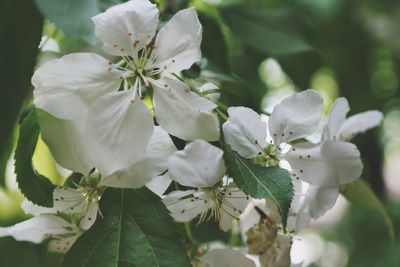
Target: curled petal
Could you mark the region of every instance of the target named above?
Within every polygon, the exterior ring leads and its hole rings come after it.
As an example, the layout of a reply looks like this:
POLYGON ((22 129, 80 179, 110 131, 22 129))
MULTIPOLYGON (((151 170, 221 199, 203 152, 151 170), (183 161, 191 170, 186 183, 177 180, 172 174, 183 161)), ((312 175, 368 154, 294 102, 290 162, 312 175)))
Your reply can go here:
POLYGON ((242 157, 249 158, 253 158, 262 151, 262 148, 266 145, 267 125, 261 119, 259 115, 250 108, 242 107, 230 107, 228 110, 229 118, 223 125, 223 131, 225 140, 231 147, 235 151, 239 153, 242 157))
POLYGON ((340 140, 349 140, 357 134, 362 133, 370 129, 378 126, 381 122, 383 118, 383 114, 379 111, 374 110, 372 111, 368 111, 357 114, 350 117, 345 120, 341 126, 339 130, 337 135, 340 140))
POLYGON ((90 138, 90 144, 92 159, 95 166, 104 177, 108 176, 117 171, 125 169, 144 157, 147 145, 152 135, 154 126, 152 114, 143 101, 138 98, 131 100, 132 91, 126 91, 116 92, 105 95, 92 106, 88 115, 88 121, 86 125, 85 132, 90 138))
POLYGON ((95 16, 92 19, 95 25, 95 32, 97 36, 103 43, 103 49, 110 54, 115 56, 126 55, 130 55, 136 57, 138 51, 146 45, 153 39, 157 26, 159 13, 156 5, 147 0, 133 0, 125 3, 114 6, 105 11, 105 12, 95 16))
POLYGON ((161 127, 171 134, 185 140, 203 139, 209 141, 215 141, 219 139, 219 125, 217 116, 211 112, 216 106, 215 104, 208 100, 195 94, 183 83, 177 80, 169 78, 166 78, 161 81, 164 85, 154 85, 154 99, 157 123, 158 122, 161 127))
POLYGON ((353 181, 361 175, 363 167, 360 157, 360 153, 355 145, 346 142, 336 141, 325 141, 318 144, 300 144, 293 146, 289 152, 283 155, 284 159, 288 161, 295 177, 316 186, 331 187, 336 187, 342 184, 348 183, 353 181))
POLYGON ((268 123, 269 131, 275 144, 286 143, 309 135, 317 130, 319 121, 323 110, 323 101, 321 96, 313 90, 307 90, 300 93, 297 93, 285 99, 280 103, 276 105, 269 119, 268 123))
POLYGON ((143 158, 125 169, 120 170, 102 179, 101 185, 123 188, 140 188, 152 179, 161 174, 167 169, 167 162, 170 155, 174 153, 176 149, 169 135, 160 127, 156 126, 148 144, 146 152, 143 158))
POLYGON ((39 124, 41 129, 41 137, 47 145, 56 161, 59 165, 67 169, 88 176, 94 165, 91 160, 91 156, 87 146, 86 137, 80 128, 75 124, 72 121, 55 118, 46 112, 38 109, 37 111, 39 124))
POLYGON ((223 151, 220 149, 202 140, 195 140, 187 145, 184 150, 175 152, 168 160, 168 170, 171 178, 183 185, 187 186, 204 188, 205 187, 211 187, 220 181, 226 172, 223 156, 223 151))
POLYGON ((45 64, 36 71, 31 79, 34 86, 34 102, 37 107, 45 111, 58 118, 69 120, 82 124, 85 122, 89 104, 96 102, 101 95, 118 90, 121 82, 120 78, 121 72, 114 69, 109 71, 108 61, 102 57, 93 53, 74 53, 51 61, 45 64))
POLYGON ((201 59, 201 53, 200 46, 202 38, 202 27, 198 19, 194 8, 189 8, 180 11, 174 15, 174 16, 159 32, 156 38, 155 45, 156 60, 153 67, 161 69, 164 74, 178 72, 182 70, 190 68, 193 64, 201 59))
POLYGON ((346 98, 340 97, 342 98, 337 98, 331 108, 326 125, 324 127, 323 131, 322 136, 324 140, 335 140, 337 139, 339 130, 346 119, 346 116, 350 109, 346 98))

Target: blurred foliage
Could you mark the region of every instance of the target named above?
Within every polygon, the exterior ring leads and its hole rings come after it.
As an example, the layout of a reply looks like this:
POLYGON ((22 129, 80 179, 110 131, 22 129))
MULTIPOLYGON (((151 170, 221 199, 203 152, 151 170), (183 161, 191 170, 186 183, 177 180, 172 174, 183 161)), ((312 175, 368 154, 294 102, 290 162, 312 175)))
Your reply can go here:
MULTIPOLYGON (((165 21, 177 11, 190 5, 195 6, 204 27, 202 49, 204 60, 185 75, 200 81, 210 80, 220 86, 221 102, 229 106, 242 104, 261 112, 261 103, 264 95, 276 89, 260 76, 260 64, 267 58, 274 58, 280 65, 291 85, 299 91, 311 87, 324 94, 328 108, 335 96, 346 96, 350 102, 352 114, 369 109, 379 109, 387 113, 400 108, 399 72, 400 68, 400 2, 395 0, 367 1, 324 0, 157 0, 161 13, 161 19, 165 21)), ((14 148, 17 119, 23 103, 31 101, 30 77, 36 64, 40 64, 49 59, 77 51, 90 51, 101 52, 100 44, 96 41, 90 17, 123 0, 56 1, 52 0, 1 0, 0 5, 0 120, 0 186, 4 186, 7 162, 14 148), (45 51, 45 44, 53 39, 58 43, 58 51, 45 51), (37 54, 42 33, 45 40, 41 53, 37 54)), ((400 222, 399 205, 388 201, 382 176, 386 144, 393 144, 386 139, 381 142, 383 134, 376 130, 354 139, 363 157, 365 168, 363 179, 387 207, 394 222, 396 241, 391 242, 387 233, 387 219, 379 211, 360 205, 354 205, 337 227, 326 233, 325 238, 343 243, 349 252, 348 267, 375 266, 400 267, 399 236, 400 222)), ((0 240, 0 267, 57 266, 61 255, 45 253, 45 246, 20 243, 8 238, 0 240)), ((8 188, 1 197, 0 222, 6 226, 26 218, 20 211, 3 216, 8 209, 14 209, 22 198, 8 188)), ((194 236, 202 241, 212 237, 227 238, 212 224, 197 227, 194 236)), ((52 182, 59 181, 61 176, 55 173, 53 165, 52 182)))

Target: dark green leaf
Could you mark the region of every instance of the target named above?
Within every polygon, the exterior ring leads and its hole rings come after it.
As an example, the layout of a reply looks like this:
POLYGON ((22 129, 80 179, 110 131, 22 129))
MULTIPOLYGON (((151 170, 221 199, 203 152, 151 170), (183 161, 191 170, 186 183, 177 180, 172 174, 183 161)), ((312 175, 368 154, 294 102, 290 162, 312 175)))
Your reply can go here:
POLYGON ((229 175, 233 178, 236 184, 247 194, 255 198, 266 198, 268 197, 275 201, 279 210, 282 220, 283 227, 286 227, 288 211, 293 197, 293 185, 290 176, 287 171, 277 166, 271 167, 266 167, 254 164, 243 158, 228 147, 226 144, 224 148, 224 153, 229 175))
POLYGON ((33 110, 22 122, 20 126, 19 136, 15 154, 15 171, 19 188, 26 198, 36 204, 47 207, 52 207, 53 203, 52 198, 52 193, 55 186, 45 177, 37 173, 32 166, 32 157, 35 150, 40 131, 35 110, 33 110))
POLYGON ((92 44, 95 40, 94 29, 94 23, 91 21, 91 17, 99 13, 98 0, 67 0, 69 1, 61 0, 35 0, 37 5, 42 13, 49 21, 53 23, 65 33, 71 37, 84 40, 92 44))
POLYGON ((221 14, 225 22, 235 35, 237 35, 243 42, 257 50, 274 55, 278 55, 302 52, 313 49, 295 27, 299 23, 289 10, 271 10, 263 8, 257 8, 246 5, 238 5, 221 9, 221 14))
POLYGON ((385 222, 389 236, 393 241, 395 238, 394 228, 392 220, 388 213, 386 207, 382 203, 376 196, 369 186, 361 179, 358 179, 353 182, 340 187, 340 191, 346 198, 350 202, 354 205, 359 208, 366 209, 371 209, 376 211, 380 213, 385 222))
POLYGON ((173 221, 159 197, 154 194, 146 188, 140 189, 107 189, 102 198, 100 208, 105 218, 98 218, 94 226, 79 238, 66 256, 62 264, 63 267, 90 267, 131 266, 150 267, 163 266, 167 267, 174 266, 184 267, 190 265, 183 245, 178 238, 173 221))
POLYGON ((205 13, 200 13, 199 18, 203 27, 203 39, 201 47, 202 52, 204 57, 206 57, 211 64, 211 67, 215 66, 221 71, 229 74, 231 69, 230 66, 228 48, 222 31, 219 24, 211 17, 204 14, 205 13))
MULTIPOLYGON (((0 82, 1 86, 0 91, 0 151, 1 165, 0 169, 3 173, 3 166, 8 158, 7 151, 10 151, 13 142, 11 137, 17 117, 23 101, 27 96, 31 90, 30 81, 32 75, 42 31, 42 19, 32 0, 5 0, 0 2, 0 82), (15 21, 18 17, 18 22, 15 21)), ((1 172, 0 179, 4 176, 1 172)))

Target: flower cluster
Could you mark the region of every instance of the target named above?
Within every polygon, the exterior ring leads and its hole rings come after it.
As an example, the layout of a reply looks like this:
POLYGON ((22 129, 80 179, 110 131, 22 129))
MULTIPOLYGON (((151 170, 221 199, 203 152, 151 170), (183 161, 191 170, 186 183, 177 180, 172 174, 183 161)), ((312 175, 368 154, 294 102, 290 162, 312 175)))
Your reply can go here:
MULTIPOLYGON (((218 105, 201 93, 202 89, 191 88, 178 74, 201 59, 202 27, 193 8, 182 10, 174 16, 157 32, 159 12, 154 4, 147 0, 133 0, 113 7, 92 18, 97 36, 103 44, 104 51, 109 54, 112 61, 94 53, 75 53, 50 61, 39 68, 33 76, 34 96, 42 137, 59 165, 73 173, 64 186, 58 187, 53 192, 53 208, 43 208, 24 201, 24 210, 35 217, 14 226, 0 229, 0 236, 10 235, 17 239, 38 243, 49 238, 51 250, 66 252, 76 239, 103 217, 99 204, 106 187, 125 188, 139 188, 146 186, 160 196, 176 222, 216 220, 223 231, 231 230, 234 221, 244 221, 244 211, 255 207, 250 192, 245 192, 236 185, 224 157, 225 146, 253 164, 267 168, 275 166, 287 170, 295 187, 295 196, 289 214, 289 232, 296 232, 305 227, 311 218, 318 218, 333 206, 337 198, 339 186, 353 181, 361 175, 363 167, 357 147, 348 141, 355 135, 378 125, 383 117, 379 111, 369 111, 345 119, 349 109, 346 99, 340 98, 336 100, 324 125, 320 127, 324 101, 316 91, 308 90, 294 94, 276 105, 270 116, 258 114, 248 107, 229 107, 223 117, 217 117, 218 105), (171 137, 185 141, 185 147, 178 151, 171 137), (321 130, 319 141, 313 143, 307 138, 321 130)), ((249 251, 262 256, 262 260, 270 263, 290 251, 290 238, 285 235, 278 216, 274 219, 264 217, 257 212, 256 226, 248 231, 249 251), (287 245, 276 245, 280 242, 287 245)), ((218 248, 198 258, 198 266, 222 266, 221 260, 230 260, 234 266, 255 266, 254 262, 237 251, 218 248)))

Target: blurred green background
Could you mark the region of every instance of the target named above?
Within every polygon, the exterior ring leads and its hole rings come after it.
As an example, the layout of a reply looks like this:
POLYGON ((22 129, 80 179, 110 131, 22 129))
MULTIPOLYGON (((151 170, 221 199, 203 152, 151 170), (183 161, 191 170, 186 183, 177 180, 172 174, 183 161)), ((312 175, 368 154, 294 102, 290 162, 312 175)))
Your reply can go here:
MULTIPOLYGON (((354 139, 360 150, 365 167, 363 178, 384 204, 393 222, 395 241, 389 238, 389 230, 380 211, 373 205, 365 204, 362 198, 356 200, 356 205, 347 203, 343 198, 334 210, 313 224, 305 236, 303 249, 297 251, 294 260, 308 258, 302 266, 400 267, 400 92, 399 88, 400 66, 400 2, 396 0, 286 0, 154 0, 160 7, 162 20, 166 20, 177 11, 188 6, 195 6, 204 27, 202 49, 204 60, 184 73, 195 84, 210 80, 221 88, 222 101, 228 105, 245 105, 259 111, 268 111, 272 105, 289 93, 310 88, 319 91, 324 97, 327 112, 335 97, 344 96, 349 100, 352 114, 371 109, 384 111, 385 118, 381 127, 354 139)), ((101 53, 101 46, 96 39, 90 17, 121 1, 117 0, 0 0, 0 221, 0 226, 7 226, 26 218, 19 206, 22 199, 14 179, 12 153, 17 139, 18 117, 22 109, 32 102, 32 89, 30 78, 35 68, 47 60, 78 51, 93 51, 101 53)), ((0 243, 0 267, 28 267, 57 266, 62 255, 46 253, 45 245, 34 245, 27 243, 19 243, 10 238, 1 238, 0 243)), ((34 166, 42 173, 51 178, 54 183, 60 183, 63 177, 44 144, 39 142, 35 153, 34 166)))

